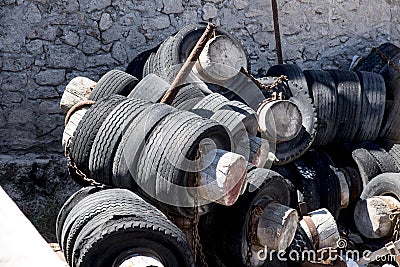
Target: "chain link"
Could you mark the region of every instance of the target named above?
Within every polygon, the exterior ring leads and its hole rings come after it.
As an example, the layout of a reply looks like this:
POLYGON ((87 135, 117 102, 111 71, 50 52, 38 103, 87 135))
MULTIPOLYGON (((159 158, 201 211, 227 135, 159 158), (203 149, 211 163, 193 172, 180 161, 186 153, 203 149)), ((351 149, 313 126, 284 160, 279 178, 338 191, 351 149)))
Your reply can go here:
POLYGON ((248 228, 247 239, 247 248, 246 263, 246 267, 251 267, 252 250, 252 246, 253 244, 258 242, 257 232, 258 222, 263 210, 262 208, 257 206, 258 207, 256 207, 250 211, 249 218, 248 228))
POLYGON ((398 208, 393 210, 392 211, 390 215, 389 214, 389 219, 393 222, 394 222, 393 240, 393 241, 397 241, 399 239, 400 231, 400 209, 398 208))
POLYGON ((66 157, 68 166, 74 170, 76 174, 80 177, 86 182, 90 185, 101 187, 105 187, 105 185, 101 184, 94 180, 88 177, 85 173, 80 170, 74 161, 71 155, 70 150, 70 146, 72 139, 72 137, 70 137, 67 141, 64 153, 66 157))
MULTIPOLYGON (((198 231, 199 226, 199 222, 200 218, 199 213, 198 198, 198 194, 197 190, 195 190, 194 203, 194 216, 192 228, 193 242, 192 247, 193 245, 194 254, 195 258, 195 262, 197 262, 197 256, 199 256, 200 260, 201 263, 203 267, 208 267, 208 265, 204 254, 203 249, 200 238, 199 229, 198 231)), ((194 177, 195 179, 195 183, 194 185, 196 189, 199 185, 200 181, 200 176, 199 172, 196 172, 194 177)), ((197 154, 196 158, 199 159, 200 157, 200 151, 198 151, 197 154)))
POLYGON ((261 90, 265 90, 270 91, 277 87, 280 84, 286 81, 288 81, 288 77, 284 75, 282 75, 275 80, 271 85, 266 85, 262 83, 258 80, 251 74, 248 71, 248 70, 242 67, 240 71, 241 72, 253 81, 261 90))

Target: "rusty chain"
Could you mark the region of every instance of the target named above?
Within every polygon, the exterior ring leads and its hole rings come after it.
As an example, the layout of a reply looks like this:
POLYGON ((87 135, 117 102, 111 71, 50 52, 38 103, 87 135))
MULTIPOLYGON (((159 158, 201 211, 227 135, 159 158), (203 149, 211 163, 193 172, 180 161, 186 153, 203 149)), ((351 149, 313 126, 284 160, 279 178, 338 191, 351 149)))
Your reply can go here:
POLYGON ((394 228, 392 240, 395 241, 396 241, 399 239, 400 231, 400 210, 399 208, 395 208, 397 209, 392 210, 391 215, 390 213, 389 218, 394 224, 394 228))
POLYGON ((89 184, 95 186, 101 187, 105 187, 105 185, 99 183, 93 179, 89 178, 86 174, 79 169, 72 157, 70 151, 70 146, 72 138, 71 136, 67 141, 65 148, 64 153, 66 157, 68 166, 74 170, 78 176, 79 176, 85 181, 89 184))
MULTIPOLYGON (((198 195, 197 189, 196 191, 195 189, 194 204, 194 215, 192 227, 192 234, 193 236, 192 245, 194 252, 195 263, 196 261, 197 263, 197 256, 201 257, 200 258, 200 261, 203 267, 208 267, 208 265, 204 254, 203 249, 200 238, 199 229, 199 222, 200 218, 199 214, 198 195)), ((200 184, 200 176, 199 172, 196 172, 194 177, 195 179, 195 183, 194 185, 196 189, 200 184)), ((196 156, 197 160, 200 156, 200 151, 198 151, 196 156)))
POLYGON ((373 48, 372 50, 385 61, 387 61, 390 66, 395 70, 398 72, 400 72, 400 67, 385 55, 377 48, 373 48))
POLYGON ((284 75, 279 76, 271 85, 266 85, 262 83, 258 80, 251 74, 250 74, 248 70, 242 67, 240 70, 241 74, 242 73, 253 81, 261 90, 265 90, 270 91, 277 87, 280 84, 286 81, 288 81, 288 77, 284 75))
POLYGON ((258 242, 257 231, 258 222, 263 210, 259 205, 249 212, 249 220, 248 227, 247 232, 248 230, 247 237, 247 246, 246 263, 246 267, 250 267, 251 265, 252 251, 252 244, 258 242))

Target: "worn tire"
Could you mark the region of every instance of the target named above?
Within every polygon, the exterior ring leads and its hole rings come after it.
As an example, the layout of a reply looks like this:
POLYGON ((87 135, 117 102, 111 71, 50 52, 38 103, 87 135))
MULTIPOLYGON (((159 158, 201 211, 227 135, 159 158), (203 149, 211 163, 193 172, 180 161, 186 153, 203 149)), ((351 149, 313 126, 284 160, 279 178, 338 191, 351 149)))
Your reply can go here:
MULTIPOLYGON (((371 51, 371 53, 366 57, 364 59, 361 63, 356 66, 355 70, 360 71, 364 71, 371 72, 380 73, 383 68, 387 65, 387 61, 382 59, 375 51, 371 51)), ((400 53, 400 48, 390 43, 385 43, 381 45, 377 48, 388 58, 392 58, 395 56, 400 53)))
POLYGON ((294 255, 299 256, 295 261, 296 262, 302 262, 306 260, 305 256, 302 256, 302 252, 315 250, 314 246, 312 242, 308 237, 307 234, 302 227, 300 223, 298 223, 295 236, 290 246, 286 251, 287 254, 292 255, 288 253, 292 252, 290 251, 294 251, 298 252, 294 255))
MULTIPOLYGON (((138 165, 138 178, 137 182, 139 186, 148 196, 171 203, 181 203, 182 198, 192 199, 189 195, 181 196, 178 192, 178 188, 171 186, 175 184, 186 187, 189 186, 189 172, 183 170, 185 169, 195 170, 195 167, 185 160, 191 161, 195 159, 195 155, 199 144, 204 138, 210 138, 216 143, 216 147, 228 151, 231 149, 230 135, 226 128, 212 120, 204 119, 192 113, 183 111, 177 111, 168 115, 158 124, 149 137, 140 157, 138 165)), ((191 216, 193 209, 187 208, 176 207, 169 205, 162 205, 161 208, 180 215, 187 216, 191 216)))
POLYGON ((137 98, 146 100, 155 103, 159 102, 167 91, 169 87, 169 83, 155 74, 150 74, 145 76, 130 93, 127 98, 137 98))
POLYGON ((142 99, 126 99, 113 109, 100 127, 92 146, 89 161, 89 169, 91 178, 102 184, 117 186, 118 185, 112 184, 112 169, 115 153, 124 133, 134 119, 142 112, 152 104, 142 99))
POLYGON ((362 102, 361 85, 358 76, 354 72, 342 70, 328 70, 334 79, 338 95, 337 110, 337 123, 338 131, 337 131, 333 141, 335 143, 341 143, 355 140, 356 135, 360 125, 360 121, 362 102))
POLYGON ((93 267, 112 266, 113 261, 117 256, 125 251, 143 251, 143 248, 150 250, 155 250, 156 255, 161 259, 163 266, 170 267, 178 266, 187 267, 194 267, 194 257, 188 241, 183 233, 172 223, 166 219, 161 219, 161 217, 155 217, 150 221, 143 219, 140 220, 134 216, 130 217, 116 218, 106 222, 93 230, 94 233, 85 239, 79 254, 79 258, 75 267, 93 267), (115 248, 110 251, 110 247, 115 248))
POLYGON ((365 141, 373 141, 378 138, 384 115, 385 108, 386 90, 385 82, 382 76, 378 74, 370 72, 357 72, 361 84, 362 92, 362 104, 360 121, 360 125, 358 131, 356 135, 355 140, 360 142, 365 141))
POLYGON ((205 241, 208 250, 212 253, 216 253, 226 266, 245 266, 246 259, 242 256, 246 255, 247 248, 248 226, 250 213, 261 199, 268 198, 288 206, 290 203, 290 185, 286 179, 276 172, 261 168, 251 169, 248 173, 249 179, 257 179, 252 176, 257 176, 261 177, 265 180, 257 190, 251 192, 247 190, 245 192, 233 206, 227 207, 217 207, 212 214, 213 218, 207 225, 203 226, 205 241))
POLYGON ((110 189, 104 190, 89 195, 80 201, 70 212, 66 218, 62 230, 61 246, 67 260, 72 265, 73 249, 77 237, 84 226, 93 218, 103 213, 110 213, 112 214, 121 211, 127 206, 129 206, 128 212, 132 213, 132 208, 136 202, 134 198, 132 198, 133 193, 126 190, 114 189, 110 189))
POLYGON ((383 148, 378 145, 374 143, 363 143, 363 148, 367 149, 375 159, 378 165, 381 172, 382 173, 393 173, 400 172, 400 169, 395 165, 394 160, 389 153, 384 150, 383 148))
POLYGON ((307 209, 310 212, 319 209, 321 206, 320 185, 319 176, 318 176, 315 168, 308 158, 304 157, 293 162, 293 163, 296 168, 298 173, 298 177, 301 182, 301 191, 303 195, 304 202, 306 203, 307 209))
POLYGON ((276 156, 278 160, 274 164, 281 165, 291 162, 300 157, 309 150, 316 136, 317 122, 317 116, 315 106, 313 105, 311 97, 309 93, 306 79, 301 69, 297 65, 283 64, 273 66, 268 70, 267 75, 277 77, 283 75, 287 76, 289 80, 287 83, 287 91, 283 93, 285 98, 295 103, 298 107, 302 115, 302 128, 299 134, 293 139, 287 142, 283 142, 276 145, 276 156))
MULTIPOLYGON (((379 136, 383 139, 389 139, 398 142, 400 141, 400 134, 398 129, 400 128, 400 93, 398 89, 400 85, 399 75, 399 71, 390 64, 387 64, 380 73, 383 77, 385 79, 387 92, 386 97, 386 109, 384 119, 379 136)), ((400 53, 391 59, 392 63, 396 64, 400 59, 400 53)))
POLYGON ((230 132, 232 136, 233 140, 233 148, 232 152, 234 152, 243 156, 248 160, 250 156, 250 143, 249 136, 256 136, 258 128, 258 118, 254 110, 242 103, 237 101, 230 101, 214 113, 210 118, 220 123, 226 127, 230 132), (242 141, 247 140, 247 143, 242 141))
POLYGON ((400 201, 400 173, 385 173, 377 176, 373 179, 371 181, 364 189, 361 195, 361 199, 366 199, 375 196, 391 196, 395 198, 400 201))
MULTIPOLYGON (((120 204, 115 200, 111 202, 119 206, 112 211, 108 210, 104 210, 96 215, 91 217, 81 229, 74 244, 72 266, 76 267, 85 266, 112 266, 113 261, 117 259, 119 255, 125 251, 131 253, 128 255, 136 254, 129 250, 142 247, 155 250, 155 254, 162 258, 164 266, 194 266, 193 254, 186 238, 180 230, 165 217, 165 215, 136 195, 125 190, 115 189, 113 195, 125 195, 125 205, 120 204)), ((103 200, 99 200, 98 203, 107 203, 103 200)), ((122 261, 124 257, 118 259, 122 261)))
POLYGON ((221 95, 217 93, 214 93, 207 96, 202 99, 193 107, 191 111, 196 114, 204 118, 211 118, 212 115, 221 108, 228 103, 229 103, 229 99, 228 99, 221 95))
POLYGON ((332 169, 331 166, 333 167, 333 163, 329 156, 323 151, 318 151, 312 150, 307 155, 313 164, 315 168, 317 174, 319 178, 320 184, 321 208, 327 208, 336 220, 338 218, 341 205, 341 190, 339 181, 335 173, 332 169))
POLYGON ((56 233, 57 241, 61 247, 61 244, 62 228, 68 215, 73 208, 82 200, 89 195, 96 192, 100 191, 101 189, 100 187, 90 186, 89 187, 85 187, 79 190, 69 197, 65 203, 64 203, 59 212, 57 216, 56 223, 56 233))
MULTIPOLYGON (((70 145, 70 156, 80 171, 87 175, 89 174, 89 161, 91 149, 96 136, 102 124, 112 110, 121 102, 127 98, 123 96, 114 95, 98 101, 85 113, 75 132, 75 135, 70 145)), ((90 185, 78 175, 73 168, 69 168, 71 177, 79 184, 83 186, 90 185)))
POLYGON ((337 108, 337 94, 334 80, 329 72, 321 70, 305 70, 304 74, 308 84, 309 92, 312 97, 316 110, 318 123, 315 139, 313 143, 314 146, 324 146, 329 144, 334 137, 338 129, 336 124, 337 108))
POLYGON ((397 143, 390 140, 381 140, 379 143, 379 145, 383 147, 390 155, 393 159, 394 160, 394 164, 400 169, 400 144, 397 143))
POLYGON ((366 149, 362 148, 357 148, 359 149, 355 149, 352 153, 352 157, 353 159, 356 163, 358 167, 358 170, 362 179, 363 188, 376 176, 382 173, 380 168, 376 160, 370 152, 366 149))
POLYGON ((139 178, 136 175, 138 161, 142 150, 151 133, 156 125, 169 114, 177 110, 168 105, 162 104, 154 104, 147 108, 133 120, 124 133, 115 153, 112 171, 113 180, 113 184, 122 188, 133 188, 137 189, 135 180, 139 178))
POLYGON ((66 124, 63 132, 62 141, 62 147, 64 152, 67 145, 74 136, 76 130, 83 117, 89 108, 90 107, 83 107, 73 112, 73 113, 70 117, 67 124, 66 124))
POLYGON ((353 205, 357 202, 360 197, 363 190, 363 183, 360 175, 358 171, 354 168, 348 167, 344 167, 346 168, 340 168, 340 169, 343 173, 345 176, 347 183, 349 186, 349 205, 353 205))
POLYGON ((147 60, 150 58, 151 54, 157 51, 159 47, 159 45, 151 49, 147 50, 143 52, 138 55, 130 62, 125 71, 126 72, 131 75, 138 78, 138 79, 142 79, 144 77, 143 74, 147 60))
POLYGON ((136 85, 139 82, 137 78, 125 72, 118 70, 111 70, 101 77, 92 91, 88 99, 96 101, 102 98, 115 94, 127 96, 130 92, 136 85))
POLYGON ((187 105, 189 100, 193 103, 192 107, 205 97, 205 95, 199 87, 198 87, 194 84, 189 84, 186 86, 182 87, 176 96, 171 105, 179 109, 186 110, 190 110, 188 106, 187 105))

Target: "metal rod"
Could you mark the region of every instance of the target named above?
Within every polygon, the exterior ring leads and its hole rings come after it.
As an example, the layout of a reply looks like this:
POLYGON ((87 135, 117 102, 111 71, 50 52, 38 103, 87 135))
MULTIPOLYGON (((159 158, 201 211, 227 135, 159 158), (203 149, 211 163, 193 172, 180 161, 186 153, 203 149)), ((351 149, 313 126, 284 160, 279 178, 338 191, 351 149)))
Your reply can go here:
POLYGON ((271 0, 272 2, 272 8, 273 16, 274 28, 276 45, 277 55, 278 60, 278 64, 283 64, 283 59, 281 41, 280 32, 279 21, 279 17, 277 4, 276 0, 271 0))
POLYGON ((200 38, 195 46, 178 73, 173 82, 170 86, 168 90, 163 97, 160 102, 167 104, 171 104, 178 93, 181 87, 178 85, 182 85, 189 75, 195 63, 198 59, 200 55, 207 43, 213 35, 216 27, 213 23, 208 23, 207 27, 203 34, 200 38))

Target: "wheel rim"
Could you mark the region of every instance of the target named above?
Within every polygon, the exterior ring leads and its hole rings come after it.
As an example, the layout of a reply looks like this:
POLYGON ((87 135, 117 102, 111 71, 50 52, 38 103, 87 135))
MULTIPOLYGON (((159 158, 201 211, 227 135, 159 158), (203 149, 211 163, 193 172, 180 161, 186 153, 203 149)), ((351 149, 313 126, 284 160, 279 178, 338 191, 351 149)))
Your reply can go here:
POLYGON ((127 251, 122 253, 118 256, 114 262, 113 267, 142 267, 149 266, 160 267, 164 267, 166 266, 161 259, 157 256, 155 252, 143 248, 138 250, 132 251, 127 251))

